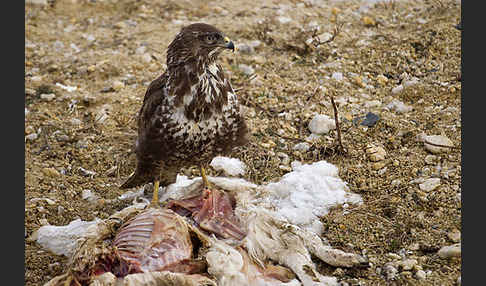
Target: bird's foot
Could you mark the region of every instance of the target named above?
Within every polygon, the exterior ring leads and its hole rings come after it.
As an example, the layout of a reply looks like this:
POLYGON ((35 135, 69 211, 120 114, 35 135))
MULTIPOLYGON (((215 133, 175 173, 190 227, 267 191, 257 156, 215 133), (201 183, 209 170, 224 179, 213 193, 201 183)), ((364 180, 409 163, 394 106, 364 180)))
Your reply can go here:
POLYGON ((160 207, 158 197, 159 186, 159 182, 158 180, 154 182, 154 184, 153 197, 151 202, 149 206, 149 207, 158 208, 160 207))
POLYGON ((200 170, 203 183, 203 186, 204 190, 211 190, 212 188, 212 186, 209 181, 206 174, 205 168, 202 166, 200 166, 200 170))

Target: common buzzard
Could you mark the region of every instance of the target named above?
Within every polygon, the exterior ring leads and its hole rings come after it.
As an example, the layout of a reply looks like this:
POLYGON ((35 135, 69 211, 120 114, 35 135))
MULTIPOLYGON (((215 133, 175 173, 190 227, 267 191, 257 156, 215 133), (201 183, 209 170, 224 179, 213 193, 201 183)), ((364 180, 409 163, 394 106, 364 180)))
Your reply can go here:
POLYGON ((204 168, 214 156, 228 154, 234 147, 243 145, 248 142, 248 133, 246 124, 240 112, 240 107, 237 96, 216 60, 219 54, 226 49, 234 50, 234 44, 218 29, 208 24, 196 23, 182 28, 168 47, 167 58, 167 70, 150 84, 145 94, 143 103, 138 116, 138 136, 135 149, 137 160, 136 170, 120 188, 130 188, 154 181, 154 192, 152 204, 158 205, 158 185, 165 186, 175 182, 177 174, 181 168, 195 165, 199 166, 205 187, 209 187, 204 168))

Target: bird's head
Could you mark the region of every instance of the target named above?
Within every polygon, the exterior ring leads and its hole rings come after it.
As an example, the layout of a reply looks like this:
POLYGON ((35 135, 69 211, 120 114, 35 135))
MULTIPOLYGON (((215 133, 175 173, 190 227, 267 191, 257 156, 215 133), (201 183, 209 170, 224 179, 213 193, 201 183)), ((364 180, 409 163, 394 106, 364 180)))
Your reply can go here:
POLYGON ((213 26, 202 23, 195 23, 182 28, 179 33, 168 47, 167 58, 167 66, 182 64, 180 63, 190 60, 194 60, 207 62, 211 62, 215 61, 217 57, 223 50, 228 49, 235 50, 233 42, 222 32, 213 26))

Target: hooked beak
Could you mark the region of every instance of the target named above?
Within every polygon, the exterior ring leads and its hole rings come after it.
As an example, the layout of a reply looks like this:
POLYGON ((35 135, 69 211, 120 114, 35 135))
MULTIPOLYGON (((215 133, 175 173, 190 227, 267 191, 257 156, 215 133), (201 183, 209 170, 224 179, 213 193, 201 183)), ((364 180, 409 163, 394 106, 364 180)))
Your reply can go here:
POLYGON ((230 49, 234 52, 235 51, 235 47, 233 43, 228 37, 224 37, 224 47, 230 49))

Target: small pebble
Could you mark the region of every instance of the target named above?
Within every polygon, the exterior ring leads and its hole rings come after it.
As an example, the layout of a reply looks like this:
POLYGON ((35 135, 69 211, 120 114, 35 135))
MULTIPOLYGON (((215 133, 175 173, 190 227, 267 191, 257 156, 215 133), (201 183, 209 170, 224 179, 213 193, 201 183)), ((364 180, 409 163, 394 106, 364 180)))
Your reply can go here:
POLYGON ((414 77, 412 77, 412 78, 404 80, 403 83, 402 82, 404 88, 406 88, 414 86, 418 84, 419 82, 418 78, 414 77))
POLYGON ((461 255, 461 243, 457 243, 452 245, 442 247, 438 252, 439 257, 446 259, 454 257, 460 257, 461 255))
POLYGON ((26 140, 29 141, 34 141, 38 138, 38 134, 36 133, 32 133, 26 136, 25 137, 26 140))
POLYGON ((409 250, 416 251, 420 249, 420 244, 418 243, 412 243, 408 248, 409 250))
POLYGON ((72 86, 64 85, 58 82, 55 85, 69 92, 73 92, 73 91, 77 90, 78 87, 76 86, 72 86))
POLYGON ((143 62, 148 63, 150 63, 152 61, 152 57, 151 54, 147 53, 144 53, 141 58, 143 62))
POLYGON ((399 85, 397 86, 392 89, 392 93, 395 94, 397 94, 403 91, 404 88, 403 85, 399 85))
POLYGON ((426 279, 426 275, 425 271, 421 270, 418 270, 415 274, 416 278, 419 280, 424 280, 426 279))
POLYGON ((378 100, 370 100, 372 101, 368 101, 364 103, 364 107, 366 108, 370 108, 377 107, 382 105, 382 102, 378 100))
POLYGON ((287 172, 291 172, 292 170, 292 168, 288 166, 284 165, 279 165, 279 169, 280 169, 287 172))
POLYGON ((56 202, 48 198, 44 198, 44 199, 47 203, 49 205, 55 205, 56 203, 56 202))
POLYGON ((309 150, 310 146, 309 144, 305 142, 303 142, 296 144, 293 148, 293 150, 302 151, 300 152, 305 152, 309 150))
POLYGON ((288 165, 290 161, 289 157, 286 153, 280 152, 279 151, 276 155, 281 159, 281 163, 284 165, 288 165))
POLYGON ((440 178, 428 178, 430 179, 426 179, 423 183, 419 184, 420 191, 421 190, 427 192, 433 191, 434 190, 441 185, 440 178))
POLYGON ((398 260, 402 258, 401 256, 395 253, 389 252, 391 253, 387 253, 386 256, 387 256, 394 260, 398 260))
POLYGON ((53 101, 51 100, 55 99, 56 95, 53 93, 49 93, 51 94, 42 94, 41 93, 40 98, 46 101, 53 101))
POLYGON ((416 264, 417 266, 418 262, 416 259, 406 259, 399 262, 398 265, 404 271, 408 271, 413 269, 416 264))
POLYGON ((409 112, 413 110, 413 106, 409 106, 398 100, 393 100, 393 101, 386 105, 385 108, 389 110, 394 110, 399 113, 404 113, 409 112))
POLYGON ((455 243, 456 243, 460 242, 461 238, 461 232, 459 230, 455 229, 454 229, 447 234, 447 235, 450 240, 455 243))
POLYGON ((92 191, 88 189, 84 189, 82 192, 82 199, 92 202, 98 199, 97 195, 92 192, 92 191))
POLYGON ((124 86, 124 83, 120 81, 116 80, 112 83, 112 88, 116 91, 117 91, 121 90, 124 86))
POLYGON ((127 28, 127 24, 123 21, 121 21, 117 23, 113 26, 116 28, 121 29, 125 29, 127 28))
POLYGON ((254 48, 249 45, 245 43, 243 43, 238 45, 237 46, 237 51, 241 52, 242 53, 249 54, 253 54, 254 52, 254 48))
POLYGON ((309 141, 313 142, 318 141, 321 137, 322 136, 317 134, 311 133, 310 135, 306 137, 306 140, 309 141))
POLYGON ((310 122, 308 126, 309 129, 312 133, 317 134, 326 134, 331 130, 336 128, 335 121, 335 120, 330 118, 329 116, 320 114, 318 114, 314 116, 314 117, 310 122))
POLYGON ((394 280, 396 277, 398 273, 398 271, 391 263, 387 263, 384 267, 384 269, 386 276, 387 280, 394 280))
POLYGON ((371 112, 368 112, 366 115, 365 119, 360 123, 360 125, 369 127, 373 127, 379 120, 381 118, 377 115, 371 112))
POLYGON ((278 20, 281 24, 285 24, 291 22, 292 20, 292 19, 287 17, 281 16, 277 18, 278 20))
POLYGON ((362 19, 363 24, 367 26, 375 26, 376 24, 376 23, 374 19, 368 16, 364 16, 362 19))
POLYGON ((426 156, 425 159, 425 163, 431 165, 435 164, 437 161, 437 156, 433 155, 430 155, 430 154, 426 156))
POLYGON ((75 53, 79 53, 81 51, 78 46, 74 43, 71 43, 70 46, 70 48, 74 50, 75 53))
POLYGON ((81 167, 78 168, 80 169, 78 169, 81 175, 82 175, 86 177, 91 177, 97 174, 96 173, 96 172, 89 170, 87 170, 81 167))
POLYGON ((372 169, 375 170, 379 170, 385 167, 386 166, 386 162, 385 161, 382 161, 378 162, 374 162, 372 165, 372 169))
POLYGON ((85 38, 88 42, 92 42, 96 39, 95 36, 94 36, 90 34, 83 34, 83 38, 85 38))
POLYGON ((427 144, 427 142, 434 144, 453 147, 453 143, 450 139, 445 136, 441 135, 432 135, 428 136, 422 136, 422 139, 424 143, 425 148, 432 153, 437 153, 446 152, 450 150, 451 148, 435 146, 430 144, 427 144))
POLYGON ((25 134, 30 134, 34 132, 35 131, 33 127, 30 125, 26 127, 25 128, 25 134))
POLYGON ((386 156, 386 151, 383 147, 379 146, 368 145, 366 151, 367 155, 368 153, 368 157, 372 162, 376 162, 384 160, 386 156))
POLYGON ((343 80, 343 74, 340 72, 334 72, 331 77, 333 79, 339 81, 343 80))
POLYGON ((382 175, 386 173, 387 169, 387 167, 383 167, 382 169, 379 169, 378 173, 377 171, 378 175, 382 175))
POLYGON ((135 53, 140 55, 144 54, 146 50, 146 46, 142 45, 138 47, 137 48, 135 51, 135 53))
POLYGON ((332 38, 332 34, 331 34, 327 32, 326 32, 324 33, 323 33, 317 36, 317 37, 320 42, 324 42, 328 41, 332 38))
POLYGON ((395 179, 391 181, 391 185, 393 186, 397 186, 401 184, 402 183, 400 179, 395 179))
POLYGON ((256 47, 260 46, 261 42, 262 41, 256 40, 255 40, 248 43, 242 43, 237 46, 236 50, 243 53, 249 54, 253 54, 255 50, 256 47))
POLYGON ((56 140, 59 142, 69 142, 71 140, 69 136, 65 134, 60 134, 56 135, 56 140))
POLYGON ((388 78, 385 76, 381 74, 379 75, 378 75, 376 79, 380 85, 384 86, 388 82, 388 78))
POLYGON ((60 174, 56 169, 52 168, 43 168, 42 171, 45 176, 52 177, 59 177, 60 175, 60 174))
POLYGON ((71 124, 74 125, 81 125, 82 123, 82 121, 81 120, 76 118, 72 118, 70 121, 71 124))
POLYGON ((253 74, 254 73, 254 69, 250 66, 245 64, 241 64, 238 66, 240 70, 243 74, 248 75, 248 76, 253 74))

